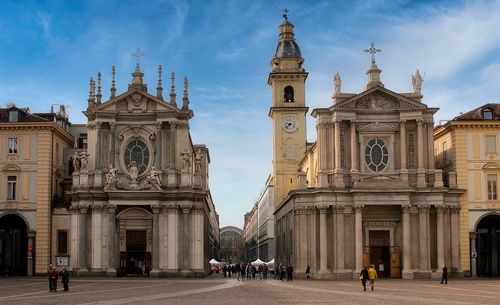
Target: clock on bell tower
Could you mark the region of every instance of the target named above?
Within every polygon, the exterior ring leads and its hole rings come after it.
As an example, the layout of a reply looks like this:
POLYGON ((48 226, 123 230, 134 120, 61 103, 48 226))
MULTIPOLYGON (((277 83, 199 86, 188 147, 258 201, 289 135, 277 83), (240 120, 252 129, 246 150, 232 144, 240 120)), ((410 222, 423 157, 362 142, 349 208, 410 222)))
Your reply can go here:
POLYGON ((284 21, 280 26, 280 35, 275 54, 271 62, 272 71, 269 75, 268 82, 272 89, 272 104, 269 114, 273 122, 273 171, 275 208, 291 191, 297 188, 297 177, 299 165, 305 155, 306 149, 306 121, 305 116, 308 110, 305 104, 305 82, 308 74, 302 66, 304 60, 301 56, 299 47, 295 40, 293 31, 294 25, 288 21, 288 15, 284 14, 284 21))

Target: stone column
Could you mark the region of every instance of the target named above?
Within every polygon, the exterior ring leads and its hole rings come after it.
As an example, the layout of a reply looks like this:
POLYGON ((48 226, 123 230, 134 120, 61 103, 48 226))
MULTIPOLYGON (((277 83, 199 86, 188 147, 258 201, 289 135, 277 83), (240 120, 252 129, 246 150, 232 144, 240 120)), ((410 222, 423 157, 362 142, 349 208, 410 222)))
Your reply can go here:
POLYGON ((92 248, 91 253, 92 253, 91 272, 97 272, 102 270, 101 258, 102 250, 102 205, 93 205, 92 208, 92 239, 91 244, 92 248))
POLYGON ((78 231, 77 229, 78 237, 78 249, 76 253, 78 253, 78 260, 77 273, 80 275, 85 275, 88 273, 87 256, 87 206, 79 206, 78 223, 78 231))
POLYGON ((419 234, 420 232, 419 239, 419 255, 420 261, 419 260, 420 269, 419 267, 420 272, 430 272, 430 251, 429 228, 429 207, 424 205, 418 207, 419 215, 419 234))
POLYGON ((442 270, 443 265, 445 265, 445 260, 444 253, 445 249, 444 240, 444 216, 443 214, 444 210, 444 206, 440 205, 436 205, 436 223, 437 229, 436 227, 437 241, 437 269, 438 271, 442 270))
POLYGON ((108 227, 109 225, 108 232, 108 267, 106 273, 107 276, 112 277, 116 276, 116 259, 117 255, 115 246, 116 242, 116 222, 115 218, 116 206, 114 205, 108 205, 108 227))
POLYGON ((461 271, 460 257, 459 253, 460 249, 459 222, 459 216, 460 206, 450 206, 451 238, 451 256, 452 260, 451 265, 452 268, 457 271, 461 271))
POLYGON ((317 142, 319 154, 318 155, 318 168, 319 166, 318 176, 317 187, 322 188, 328 187, 328 180, 327 157, 327 123, 319 121, 317 125, 318 138, 318 142, 317 142))
POLYGON ((192 222, 192 236, 193 240, 191 244, 192 258, 192 264, 191 268, 196 272, 203 272, 204 270, 204 241, 204 236, 203 231, 204 225, 203 208, 199 207, 193 207, 191 217, 193 217, 192 222))
POLYGON ((426 186, 426 173, 424 161, 425 154, 424 145, 425 147, 423 136, 423 124, 422 120, 417 120, 417 131, 418 149, 417 153, 418 157, 417 159, 418 163, 417 178, 417 187, 421 188, 425 188, 426 186))
POLYGON ((350 123, 350 131, 351 135, 350 139, 351 147, 351 178, 352 182, 356 182, 358 179, 359 172, 358 157, 358 152, 359 154, 357 143, 356 123, 355 120, 351 120, 350 123))
POLYGON ((335 142, 335 159, 334 182, 334 186, 337 188, 344 188, 344 183, 343 178, 341 158, 341 130, 340 126, 341 122, 340 120, 335 120, 334 122, 335 142))
POLYGON ((170 272, 177 272, 179 267, 178 246, 178 226, 179 212, 177 206, 168 207, 168 247, 167 245, 168 256, 167 267, 170 272))
POLYGON ((336 232, 335 236, 336 242, 337 272, 345 272, 345 254, 344 247, 345 249, 344 242, 344 206, 336 206, 334 209, 334 213, 336 213, 336 232))
POLYGON ((411 266, 411 250, 410 215, 410 211, 411 205, 408 203, 402 205, 402 255, 403 253, 402 262, 403 267, 402 274, 402 279, 413 279, 413 274, 411 266))
POLYGON ((159 233, 159 220, 160 206, 158 205, 151 205, 151 208, 153 212, 153 221, 152 244, 152 269, 150 273, 151 278, 152 277, 159 277, 160 270, 159 269, 159 246, 160 242, 159 233))
POLYGON ((170 141, 169 141, 171 146, 169 151, 170 153, 169 168, 175 169, 177 168, 176 164, 177 152, 176 144, 177 138, 176 132, 177 134, 177 123, 175 122, 170 122, 170 141))
POLYGON ((320 229, 319 235, 320 243, 319 242, 320 250, 320 266, 319 273, 326 273, 328 272, 327 265, 327 231, 326 214, 328 210, 328 207, 322 206, 320 208, 319 206, 320 218, 320 225, 319 229, 320 229))
MULTIPOLYGON (((308 233, 309 231, 308 240, 308 244, 307 248, 308 254, 308 262, 311 268, 311 273, 317 272, 318 268, 317 255, 317 248, 318 242, 316 237, 318 232, 317 231, 316 221, 318 212, 316 207, 310 207, 308 211, 308 233)), ((326 225, 326 219, 325 222, 326 225)))
POLYGON ((116 135, 116 124, 115 122, 111 122, 110 125, 110 149, 110 161, 109 163, 113 165, 113 167, 117 168, 117 164, 115 163, 116 153, 115 141, 116 135))
POLYGON ((401 120, 400 123, 400 148, 401 160, 400 177, 402 181, 408 181, 407 157, 407 150, 406 129, 406 120, 401 120))
POLYGON ((363 234, 362 230, 362 211, 363 207, 360 205, 354 205, 353 209, 355 213, 355 269, 355 276, 360 274, 361 270, 363 267, 363 242, 362 238, 363 234))
POLYGON ((71 206, 69 210, 71 214, 70 218, 71 228, 71 244, 70 266, 75 270, 79 267, 79 258, 82 253, 79 250, 79 241, 80 243, 79 234, 79 222, 80 210, 78 206, 71 206))
POLYGON ((96 144, 95 151, 96 152, 95 159, 95 169, 101 169, 101 124, 100 122, 96 122, 96 141, 95 146, 96 144))

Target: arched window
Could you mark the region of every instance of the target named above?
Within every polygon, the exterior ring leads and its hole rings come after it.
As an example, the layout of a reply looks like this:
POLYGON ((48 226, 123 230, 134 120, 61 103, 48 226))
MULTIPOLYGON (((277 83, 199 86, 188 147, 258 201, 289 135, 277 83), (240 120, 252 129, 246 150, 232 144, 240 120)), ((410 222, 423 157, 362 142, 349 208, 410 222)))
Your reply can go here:
POLYGON ((284 101, 287 102, 294 102, 294 90, 292 86, 286 86, 284 89, 284 101))
POLYGON ((483 119, 487 120, 491 120, 493 119, 493 115, 492 110, 487 108, 483 110, 483 119))

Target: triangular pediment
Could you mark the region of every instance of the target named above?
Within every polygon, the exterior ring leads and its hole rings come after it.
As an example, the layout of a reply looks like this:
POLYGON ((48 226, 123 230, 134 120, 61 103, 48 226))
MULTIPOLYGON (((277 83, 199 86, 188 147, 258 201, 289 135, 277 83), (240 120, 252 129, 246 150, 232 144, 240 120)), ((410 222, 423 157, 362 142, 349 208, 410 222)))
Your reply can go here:
POLYGON ((331 109, 346 110, 384 111, 415 110, 423 110, 427 109, 427 105, 382 87, 378 86, 360 93, 332 106, 331 109))
POLYGON ((159 98, 137 89, 132 89, 103 103, 96 106, 93 112, 105 112, 110 111, 114 112, 119 111, 143 111, 178 112, 181 110, 170 104, 165 102, 159 98))

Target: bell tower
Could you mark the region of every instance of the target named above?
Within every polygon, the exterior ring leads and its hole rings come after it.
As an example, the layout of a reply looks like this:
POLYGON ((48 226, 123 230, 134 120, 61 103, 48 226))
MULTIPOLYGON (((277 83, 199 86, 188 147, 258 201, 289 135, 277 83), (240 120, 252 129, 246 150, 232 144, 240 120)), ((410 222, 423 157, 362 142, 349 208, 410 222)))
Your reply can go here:
POLYGON ((273 123, 273 167, 274 201, 275 207, 288 195, 289 191, 297 188, 297 177, 299 165, 305 155, 306 147, 306 121, 305 116, 308 110, 305 104, 305 82, 308 74, 302 66, 304 60, 301 56, 299 47, 295 40, 293 31, 294 25, 288 21, 287 11, 285 9, 284 20, 280 27, 280 35, 274 56, 271 62, 272 71, 269 75, 268 82, 272 89, 272 104, 269 113, 273 123))

